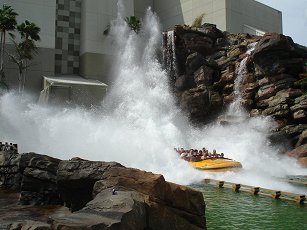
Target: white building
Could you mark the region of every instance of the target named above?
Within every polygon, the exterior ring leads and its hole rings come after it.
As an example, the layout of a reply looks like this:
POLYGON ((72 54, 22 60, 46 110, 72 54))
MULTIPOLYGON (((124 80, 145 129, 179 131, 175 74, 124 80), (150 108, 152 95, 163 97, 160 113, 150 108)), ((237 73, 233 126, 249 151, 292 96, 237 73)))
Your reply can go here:
MULTIPOLYGON (((41 29, 41 40, 38 44, 40 50, 38 55, 33 62, 33 66, 28 71, 28 81, 26 87, 38 93, 42 88, 43 76, 79 75, 85 78, 94 78, 108 84, 113 80, 109 78, 109 72, 112 60, 112 51, 107 43, 107 39, 103 32, 112 19, 117 16, 117 0, 0 0, 1 5, 6 4, 12 6, 19 15, 17 19, 19 23, 27 19, 36 23, 41 29)), ((159 17, 164 30, 172 29, 175 24, 191 24, 196 17, 204 13, 204 22, 216 24, 219 29, 235 33, 243 32, 260 35, 268 31, 282 33, 282 16, 281 12, 258 2, 254 0, 123 0, 126 10, 126 16, 134 15, 142 18, 149 5, 156 12, 159 17)), ((8 84, 13 85, 17 83, 17 68, 11 63, 6 61, 5 74, 6 72, 8 84)))

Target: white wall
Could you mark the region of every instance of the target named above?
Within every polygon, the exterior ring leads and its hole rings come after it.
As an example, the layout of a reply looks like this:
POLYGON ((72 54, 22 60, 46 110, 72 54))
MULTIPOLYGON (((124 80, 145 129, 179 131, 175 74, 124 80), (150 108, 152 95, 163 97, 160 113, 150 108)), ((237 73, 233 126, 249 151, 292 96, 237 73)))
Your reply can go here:
POLYGON ((18 14, 17 19, 18 25, 26 20, 33 22, 40 27, 41 31, 40 33, 41 41, 36 43, 37 47, 51 48, 55 48, 55 29, 56 7, 56 0, 0 0, 0 6, 2 7, 3 4, 10 5, 18 14))
POLYGON ((236 33, 243 32, 244 24, 265 32, 275 32, 282 33, 282 13, 279 11, 256 1, 252 0, 227 0, 227 30, 232 33, 236 33))
POLYGON ((226 5, 225 0, 167 0, 169 1, 161 0, 154 0, 154 9, 159 16, 164 30, 172 29, 175 24, 184 24, 191 25, 196 17, 204 13, 204 18, 203 22, 218 24, 216 26, 222 30, 226 30, 226 17, 225 13, 226 9, 226 5))
MULTIPOLYGON (((80 55, 87 53, 98 53, 111 54, 113 50, 110 50, 110 44, 107 38, 103 34, 104 31, 113 19, 115 19, 117 15, 117 0, 82 0, 81 15, 81 36, 80 55)), ((125 16, 134 15, 134 7, 133 0, 123 0, 125 8, 125 16)))

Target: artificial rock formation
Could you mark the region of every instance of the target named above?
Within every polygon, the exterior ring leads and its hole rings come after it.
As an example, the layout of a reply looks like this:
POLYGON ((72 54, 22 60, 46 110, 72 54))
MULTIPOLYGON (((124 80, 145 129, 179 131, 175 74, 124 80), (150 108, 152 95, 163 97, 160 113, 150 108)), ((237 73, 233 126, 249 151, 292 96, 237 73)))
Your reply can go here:
POLYGON ((1 151, 0 156, 0 169, 6 168, 1 171, 0 183, 2 187, 19 189, 20 193, 19 205, 65 205, 70 211, 56 213, 50 216, 48 221, 36 220, 22 220, 11 223, 9 229, 128 229, 135 230, 150 229, 193 229, 197 230, 206 229, 205 214, 205 205, 202 193, 182 186, 165 181, 164 176, 126 167, 114 162, 89 161, 78 158, 63 161, 44 155, 33 153, 18 154, 5 151, 1 151))
MULTIPOLYGON (((277 126, 272 132, 272 140, 284 142, 287 138, 293 150, 304 143, 299 140, 307 128, 307 85, 298 82, 302 78, 307 76, 307 48, 294 43, 290 37, 275 33, 268 33, 261 37, 247 34, 231 34, 218 30, 213 24, 205 24, 200 28, 191 27, 179 25, 174 27, 176 63, 177 61, 177 71, 172 71, 171 81, 179 106, 189 113, 192 121, 207 123, 219 116, 235 98, 234 90, 235 80, 243 60, 246 70, 243 74, 239 87, 241 95, 241 103, 252 116, 270 116, 275 119, 277 126), (246 53, 254 45, 254 49, 250 55, 246 53)), ((289 155, 299 157, 305 156, 299 148, 300 154, 289 153, 289 155)))

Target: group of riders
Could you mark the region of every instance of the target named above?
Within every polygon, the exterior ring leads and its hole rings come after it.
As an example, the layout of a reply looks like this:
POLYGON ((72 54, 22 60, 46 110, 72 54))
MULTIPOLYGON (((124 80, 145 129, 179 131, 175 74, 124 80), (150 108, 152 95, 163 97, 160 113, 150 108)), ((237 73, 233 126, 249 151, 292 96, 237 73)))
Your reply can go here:
POLYGON ((187 161, 197 162, 198 161, 209 159, 215 159, 220 158, 224 159, 224 153, 222 153, 218 154, 214 148, 211 154, 204 146, 203 148, 199 150, 195 149, 174 148, 175 151, 179 154, 181 158, 187 161))

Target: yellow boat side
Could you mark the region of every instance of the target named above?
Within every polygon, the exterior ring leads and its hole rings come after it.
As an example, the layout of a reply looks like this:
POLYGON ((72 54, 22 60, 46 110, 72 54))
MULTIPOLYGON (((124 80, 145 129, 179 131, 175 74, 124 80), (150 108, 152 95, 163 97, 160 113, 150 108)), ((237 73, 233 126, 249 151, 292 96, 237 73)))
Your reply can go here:
POLYGON ((225 171, 233 169, 237 169, 242 168, 242 167, 241 163, 233 160, 221 158, 214 158, 210 159, 206 159, 201 161, 195 162, 189 162, 194 168, 203 170, 214 171, 225 171))

